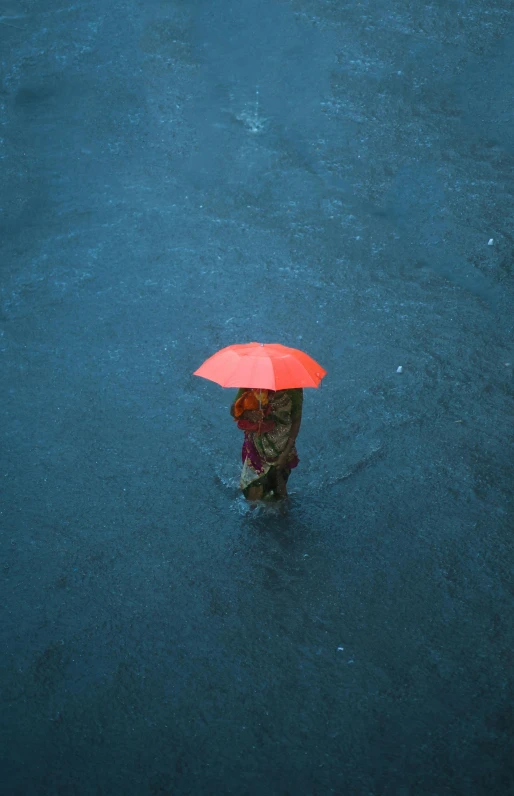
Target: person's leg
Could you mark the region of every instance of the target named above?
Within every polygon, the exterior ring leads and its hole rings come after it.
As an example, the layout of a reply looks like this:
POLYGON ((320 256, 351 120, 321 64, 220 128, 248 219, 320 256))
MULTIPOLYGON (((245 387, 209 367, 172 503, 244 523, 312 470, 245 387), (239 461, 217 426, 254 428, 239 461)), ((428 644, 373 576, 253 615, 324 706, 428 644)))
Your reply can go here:
POLYGON ((245 498, 250 501, 262 500, 264 488, 262 484, 256 485, 250 485, 245 491, 245 498))
POLYGON ((244 497, 249 501, 259 501, 263 500, 269 487, 267 474, 266 474, 254 480, 243 490, 244 497))
POLYGON ((274 491, 277 498, 281 499, 285 499, 288 497, 287 486, 287 481, 290 473, 290 469, 278 469, 274 468, 274 491))
POLYGON ((284 499, 288 497, 286 481, 283 472, 279 470, 276 474, 276 488, 275 493, 278 499, 284 499))

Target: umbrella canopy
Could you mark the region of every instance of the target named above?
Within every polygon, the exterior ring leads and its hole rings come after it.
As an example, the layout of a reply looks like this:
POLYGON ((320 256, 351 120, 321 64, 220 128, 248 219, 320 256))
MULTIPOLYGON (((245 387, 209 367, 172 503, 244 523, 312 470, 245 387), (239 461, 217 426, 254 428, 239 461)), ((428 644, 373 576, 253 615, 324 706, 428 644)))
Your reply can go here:
POLYGON ((261 344, 253 342, 248 344, 229 346, 220 350, 204 362, 194 374, 215 382, 224 387, 240 387, 279 390, 292 388, 317 387, 326 372, 318 363, 305 353, 297 349, 284 346, 280 344, 261 344))

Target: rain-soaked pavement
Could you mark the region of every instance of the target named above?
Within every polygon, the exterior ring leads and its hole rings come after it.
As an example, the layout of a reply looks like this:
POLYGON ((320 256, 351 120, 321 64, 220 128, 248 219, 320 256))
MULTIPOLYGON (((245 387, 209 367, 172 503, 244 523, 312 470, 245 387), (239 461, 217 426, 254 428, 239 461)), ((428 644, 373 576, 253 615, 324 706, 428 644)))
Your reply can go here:
POLYGON ((514 9, 508 0, 169 0, 6 0, 0 7, 1 337, 2 365, 2 793, 12 796, 142 796, 160 794, 431 796, 513 794, 513 512, 514 9), (190 375, 205 358, 224 345, 253 340, 303 347, 329 370, 322 389, 307 391, 289 514, 247 511, 237 489, 241 437, 227 412, 234 393, 190 375))

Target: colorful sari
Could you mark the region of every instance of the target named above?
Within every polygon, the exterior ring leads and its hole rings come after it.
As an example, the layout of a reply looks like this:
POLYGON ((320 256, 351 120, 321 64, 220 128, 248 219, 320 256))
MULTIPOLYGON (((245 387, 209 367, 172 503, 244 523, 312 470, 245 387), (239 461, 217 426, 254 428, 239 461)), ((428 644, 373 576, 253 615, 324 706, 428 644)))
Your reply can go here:
MULTIPOLYGON (((269 391, 269 409, 266 420, 273 420, 273 426, 270 430, 260 434, 254 431, 244 430, 244 439, 242 449, 242 461, 243 465, 241 473, 240 486, 245 494, 250 486, 263 486, 264 492, 263 497, 269 496, 273 490, 275 483, 275 469, 274 464, 279 455, 284 451, 288 442, 292 424, 301 415, 303 400, 303 389, 290 389, 273 392, 269 391)), ((286 481, 292 469, 298 465, 299 459, 296 447, 292 447, 286 466, 282 471, 283 477, 286 481)), ((245 393, 242 388, 237 394, 234 404, 245 393)))

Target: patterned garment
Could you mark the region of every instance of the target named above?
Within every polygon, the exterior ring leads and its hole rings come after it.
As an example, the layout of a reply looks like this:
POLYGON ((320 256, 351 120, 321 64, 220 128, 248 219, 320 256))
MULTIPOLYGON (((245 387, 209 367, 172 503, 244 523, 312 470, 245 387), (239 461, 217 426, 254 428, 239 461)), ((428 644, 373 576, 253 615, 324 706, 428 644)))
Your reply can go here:
MULTIPOLYGON (((293 421, 301 415, 303 400, 303 389, 290 389, 268 394, 271 412, 269 416, 274 422, 274 428, 266 433, 259 434, 246 430, 242 450, 242 459, 243 465, 240 481, 241 489, 245 490, 251 485, 261 481, 266 489, 266 477, 280 453, 284 450, 287 444, 293 421)), ((286 474, 299 463, 296 447, 293 447, 287 463, 286 474)), ((239 390, 236 401, 240 398, 245 390, 239 390)))

